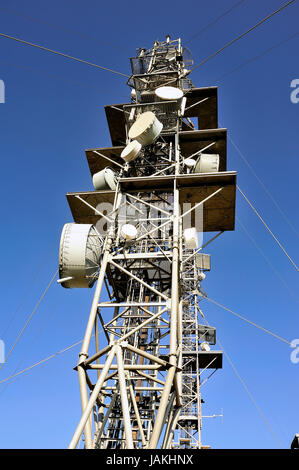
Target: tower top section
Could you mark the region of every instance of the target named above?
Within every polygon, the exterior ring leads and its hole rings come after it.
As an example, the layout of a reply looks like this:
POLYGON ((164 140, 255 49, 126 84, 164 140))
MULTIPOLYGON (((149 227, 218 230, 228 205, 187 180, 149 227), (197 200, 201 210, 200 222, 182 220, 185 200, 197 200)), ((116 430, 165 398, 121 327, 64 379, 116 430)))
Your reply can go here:
POLYGON ((166 36, 166 41, 155 41, 153 47, 149 49, 141 48, 137 48, 137 56, 130 59, 132 74, 127 84, 138 92, 142 90, 149 90, 153 87, 170 85, 185 89, 192 88, 192 83, 187 77, 193 64, 193 59, 191 53, 186 47, 182 47, 181 39, 171 40, 170 36, 166 36))

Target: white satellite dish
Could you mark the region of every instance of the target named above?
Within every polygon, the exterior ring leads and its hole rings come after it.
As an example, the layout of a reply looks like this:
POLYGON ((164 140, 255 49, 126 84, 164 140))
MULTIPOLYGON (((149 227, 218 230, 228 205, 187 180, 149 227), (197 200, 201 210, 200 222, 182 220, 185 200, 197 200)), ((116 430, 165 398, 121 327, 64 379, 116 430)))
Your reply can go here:
POLYGON ((158 120, 153 112, 149 111, 143 113, 139 116, 131 127, 129 131, 129 138, 133 140, 137 140, 140 144, 144 146, 152 144, 156 140, 160 134, 163 128, 163 124, 158 120))
POLYGON ((219 162, 220 158, 219 154, 207 154, 201 153, 196 163, 194 170, 195 173, 209 173, 218 172, 219 170, 219 162))
POLYGON ((93 183, 95 190, 110 190, 115 191, 117 182, 117 178, 116 174, 113 169, 109 168, 111 167, 107 167, 102 170, 98 172, 93 175, 93 183))
POLYGON ((135 226, 131 224, 124 224, 121 228, 121 234, 124 239, 128 240, 132 240, 136 238, 137 236, 137 230, 135 226))
POLYGON ((125 162, 129 162, 135 160, 137 157, 142 147, 142 145, 136 140, 132 140, 123 150, 121 153, 121 157, 125 162))
POLYGON ((66 223, 63 228, 60 241, 59 254, 59 283, 66 288, 85 288, 92 287, 96 279, 96 275, 98 271, 102 248, 103 243, 101 238, 93 225, 89 224, 66 223))
POLYGON ((163 100, 178 100, 182 98, 183 96, 183 91, 180 89, 175 87, 167 86, 164 86, 160 87, 155 90, 155 95, 156 93, 157 97, 163 100))
POLYGON ((202 342, 200 345, 201 350, 205 352, 209 352, 211 348, 210 349, 210 345, 206 342, 202 342))
POLYGON ((185 158, 183 161, 184 165, 185 165, 189 168, 193 168, 196 164, 196 160, 195 160, 191 158, 185 158))

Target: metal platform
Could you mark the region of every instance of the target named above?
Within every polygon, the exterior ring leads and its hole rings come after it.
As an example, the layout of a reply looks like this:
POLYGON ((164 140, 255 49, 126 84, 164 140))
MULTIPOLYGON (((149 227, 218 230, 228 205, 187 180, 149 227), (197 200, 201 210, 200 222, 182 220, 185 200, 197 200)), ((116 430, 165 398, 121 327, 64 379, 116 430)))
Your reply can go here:
MULTIPOLYGON (((186 94, 187 101, 185 108, 186 110, 185 117, 198 117, 198 129, 213 129, 218 127, 217 106, 217 87, 206 87, 202 88, 194 88, 189 90, 186 94)), ((125 145, 126 139, 126 124, 125 113, 123 107, 132 105, 132 103, 123 103, 119 104, 105 105, 105 111, 112 143, 114 146, 125 145)))
POLYGON ((216 87, 192 88, 185 94, 187 101, 184 116, 187 117, 198 117, 198 129, 213 129, 218 127, 218 117, 217 96, 217 92, 218 88, 216 87))
POLYGON ((299 433, 295 434, 295 435, 291 445, 291 449, 299 449, 299 433))
POLYGON ((124 104, 131 104, 129 103, 122 104, 108 105, 104 107, 112 144, 113 146, 126 145, 126 122, 124 113, 123 108, 124 104))
POLYGON ((222 368, 223 355, 222 351, 210 350, 212 351, 200 351, 196 352, 190 351, 182 351, 183 361, 188 359, 188 360, 192 366, 192 372, 197 370, 196 357, 198 357, 198 367, 201 369, 218 369, 222 368))
POLYGON ((85 152, 90 171, 92 176, 96 173, 102 170, 107 166, 111 167, 115 171, 120 171, 120 165, 124 165, 124 160, 120 156, 125 146, 116 146, 114 147, 107 147, 103 148, 87 149, 85 152), (103 155, 104 156, 100 156, 99 153, 103 155))
POLYGON ((181 152, 184 157, 187 157, 199 151, 209 145, 215 142, 216 143, 209 148, 203 152, 206 153, 219 154, 220 158, 219 167, 219 172, 226 171, 227 165, 226 161, 227 159, 227 129, 223 128, 214 128, 207 130, 183 131, 179 132, 179 143, 181 152))
MULTIPOLYGON (((209 145, 215 143, 210 147, 203 153, 219 154, 220 158, 219 165, 219 171, 221 172, 226 171, 227 147, 227 130, 223 128, 219 129, 214 129, 195 131, 183 131, 179 132, 179 142, 181 153, 185 158, 203 149, 209 145)), ((121 168, 120 165, 124 165, 124 161, 120 156, 125 145, 119 146, 101 148, 87 149, 85 153, 91 174, 92 175, 102 170, 106 167, 109 166, 118 172, 121 168)), ((166 142, 170 137, 165 137, 166 142)))
MULTIPOLYGON (((193 205, 197 204, 222 187, 223 189, 217 194, 209 199, 203 206, 203 231, 219 231, 234 230, 235 210, 236 176, 236 172, 225 172, 221 173, 199 174, 181 175, 176 178, 180 188, 180 200, 181 210, 184 211, 184 204, 189 203, 193 205)), ((75 222, 96 224, 100 218, 94 210, 99 204, 106 203, 113 204, 115 193, 114 191, 93 191, 91 192, 76 192, 67 194, 67 199, 75 222), (92 208, 83 202, 79 198, 88 203, 92 208)), ((130 191, 130 193, 153 190, 154 189, 161 192, 172 191, 174 179, 173 176, 149 177, 119 179, 121 187, 123 192, 130 191)))

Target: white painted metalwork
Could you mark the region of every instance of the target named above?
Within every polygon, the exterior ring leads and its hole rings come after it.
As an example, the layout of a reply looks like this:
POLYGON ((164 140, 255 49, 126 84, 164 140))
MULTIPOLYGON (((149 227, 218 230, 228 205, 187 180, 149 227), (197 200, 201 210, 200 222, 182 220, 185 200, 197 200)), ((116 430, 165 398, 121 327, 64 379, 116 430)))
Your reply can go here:
MULTIPOLYGON (((132 103, 114 109, 123 118, 124 130, 122 145, 129 144, 123 149, 116 146, 115 151, 125 162, 123 166, 114 159, 113 151, 94 153, 119 167, 119 179, 114 191, 102 191, 107 198, 113 197, 113 207, 106 213, 94 203, 93 192, 87 198, 78 193, 75 200, 82 203, 75 213, 76 217, 85 217, 89 209, 92 219, 106 221, 107 231, 103 245, 99 243, 101 258, 93 300, 77 367, 79 378, 82 408, 82 415, 69 447, 75 449, 83 432, 86 447, 103 449, 161 448, 201 448, 202 407, 201 390, 201 371, 221 368, 222 354, 210 348, 216 343, 215 328, 200 324, 201 285, 210 266, 210 256, 199 252, 194 225, 185 226, 187 220, 193 218, 198 209, 219 199, 226 190, 222 183, 210 187, 193 172, 195 165, 194 155, 200 156, 205 149, 218 145, 214 138, 193 144, 192 132, 188 132, 188 153, 182 152, 179 135, 186 130, 183 112, 189 120, 192 110, 208 102, 207 98, 194 99, 188 106, 187 92, 194 88, 187 76, 192 61, 188 51, 183 50, 180 39, 173 41, 168 37, 165 42, 156 42, 151 50, 141 49, 137 57, 131 59, 132 75, 128 82, 132 90, 132 103), (100 322, 108 342, 101 344, 98 335, 100 322), (176 90, 176 95, 162 95, 157 90, 176 90), (189 181, 190 187, 184 188, 185 175, 194 178, 189 181), (107 287, 109 300, 103 298, 103 284, 107 287), (91 339, 95 331, 95 345, 91 349, 91 339), (177 104, 184 94, 184 103, 177 104), (184 198, 191 203, 184 207, 184 198)), ((221 231, 203 246, 216 239, 224 230, 215 223, 215 231, 221 231)), ((122 132, 119 117, 113 124, 118 133, 122 132)), ((61 275, 71 277, 76 271, 64 269, 61 275)), ((83 282, 84 263, 80 263, 80 282, 83 282)))
POLYGON ((90 287, 94 284, 99 267, 100 258, 102 249, 102 241, 94 227, 90 224, 79 224, 69 223, 64 225, 61 236, 59 252, 59 271, 60 283, 63 287, 70 288, 83 288, 90 287))

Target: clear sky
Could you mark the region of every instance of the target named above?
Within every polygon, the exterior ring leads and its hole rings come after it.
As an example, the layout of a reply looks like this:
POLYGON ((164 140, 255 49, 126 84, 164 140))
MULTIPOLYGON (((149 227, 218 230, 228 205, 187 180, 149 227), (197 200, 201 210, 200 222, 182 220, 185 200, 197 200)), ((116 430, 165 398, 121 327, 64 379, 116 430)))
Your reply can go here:
MULTIPOLYGON (((58 266, 58 244, 63 223, 73 221, 65 197, 65 192, 92 190, 92 183, 84 152, 86 148, 102 147, 111 145, 103 105, 129 101, 129 91, 125 78, 59 57, 0 37, 0 78, 5 84, 5 103, 0 105, 1 203, 1 244, 2 250, 0 339, 4 340, 8 351, 58 266)), ((219 121, 267 189, 269 196, 245 163, 232 143, 228 140, 228 170, 238 170, 238 184, 262 215, 289 254, 298 262, 298 123, 299 105, 291 102, 291 80, 299 79, 298 60, 299 35, 289 40, 298 30, 299 6, 296 2, 190 75, 196 87, 219 85, 219 121), (282 216, 270 197, 275 200, 287 219, 282 216), (249 63, 220 79, 245 62, 249 63)), ((182 37, 198 63, 282 5, 284 0, 245 0, 228 14, 194 38, 190 39, 237 2, 230 0, 190 0, 186 5, 180 1, 114 2, 55 0, 49 2, 0 0, 0 32, 54 49, 129 74, 129 57, 134 56, 137 47, 151 47, 155 39, 163 40, 168 33, 173 38, 182 37)), ((202 285, 211 298, 290 341, 299 337, 298 318, 298 291, 295 269, 239 194, 235 213, 254 241, 249 238, 237 221, 235 232, 226 232, 211 245, 212 269, 202 285)), ((79 346, 0 386, 0 448, 66 448, 80 416, 80 399, 77 375, 73 368, 76 363, 79 346)), ((281 445, 288 449, 295 433, 299 431, 298 393, 299 389, 299 365, 291 362, 289 345, 244 322, 206 300, 202 307, 210 323, 217 328, 217 334, 224 348, 281 445)), ((202 388, 204 415, 223 414, 223 418, 203 418, 203 443, 215 448, 276 448, 279 444, 250 399, 228 361, 224 357, 224 366, 202 388)), ((80 340, 83 336, 92 298, 91 290, 65 290, 54 283, 0 374, 0 380, 80 340)))

